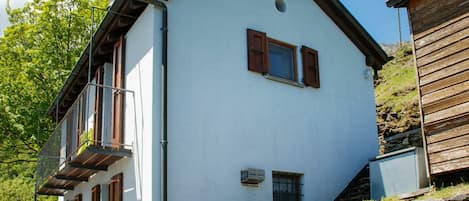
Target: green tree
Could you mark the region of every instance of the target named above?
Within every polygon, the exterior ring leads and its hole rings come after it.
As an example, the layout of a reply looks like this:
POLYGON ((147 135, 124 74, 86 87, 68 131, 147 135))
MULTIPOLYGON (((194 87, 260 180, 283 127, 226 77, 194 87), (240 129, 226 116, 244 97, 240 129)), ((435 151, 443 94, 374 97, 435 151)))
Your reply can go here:
MULTIPOLYGON (((6 11, 9 16, 10 26, 5 29, 3 35, 0 39, 0 180, 0 200, 31 200, 33 195, 23 195, 25 188, 33 190, 34 186, 34 172, 37 153, 42 145, 47 139, 56 125, 46 116, 46 111, 89 40, 91 20, 91 6, 106 7, 108 0, 34 0, 15 10, 7 7, 6 11), (5 188, 17 189, 10 191, 8 195, 4 192, 5 188)), ((105 13, 99 10, 95 10, 95 23, 100 21, 105 13)))

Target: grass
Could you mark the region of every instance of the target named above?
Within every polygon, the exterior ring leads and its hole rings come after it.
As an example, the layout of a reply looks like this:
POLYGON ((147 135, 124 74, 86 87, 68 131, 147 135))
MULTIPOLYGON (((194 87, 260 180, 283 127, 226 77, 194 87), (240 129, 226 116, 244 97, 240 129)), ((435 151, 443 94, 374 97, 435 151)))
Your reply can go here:
POLYGON ((433 199, 444 198, 449 198, 458 195, 466 193, 469 193, 469 183, 465 183, 467 184, 461 184, 454 186, 447 187, 439 189, 436 190, 426 195, 420 197, 415 200, 425 200, 433 198, 433 199))
POLYGON ((376 100, 377 105, 380 105, 392 108, 392 112, 399 112, 406 108, 408 104, 414 101, 417 101, 416 80, 416 75, 413 63, 411 48, 409 45, 406 45, 396 51, 395 55, 395 59, 389 62, 384 66, 382 71, 380 71, 380 80, 375 90, 376 100))
POLYGON ((414 128, 419 127, 420 121, 420 114, 418 105, 418 96, 416 76, 412 51, 410 44, 406 44, 401 47, 390 52, 389 54, 394 56, 393 60, 387 63, 379 73, 379 78, 375 83, 375 98, 377 109, 377 120, 381 134, 383 132, 385 136, 392 135, 396 133, 401 133, 414 128))
MULTIPOLYGON (((415 201, 419 201, 435 199, 443 199, 450 198, 454 196, 460 195, 465 193, 469 193, 469 183, 464 183, 466 184, 460 184, 453 186, 436 189, 431 192, 419 197, 415 199, 415 201)), ((397 196, 393 196, 391 197, 384 198, 380 201, 401 201, 397 196)))

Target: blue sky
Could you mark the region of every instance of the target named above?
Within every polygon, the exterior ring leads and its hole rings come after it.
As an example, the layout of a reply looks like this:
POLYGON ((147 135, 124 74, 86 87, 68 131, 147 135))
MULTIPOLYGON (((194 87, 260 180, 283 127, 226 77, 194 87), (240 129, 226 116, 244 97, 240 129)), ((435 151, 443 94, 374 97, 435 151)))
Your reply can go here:
MULTIPOLYGON (((395 43, 399 41, 397 18, 397 9, 386 7, 385 2, 387 0, 340 0, 358 20, 373 37, 378 43, 395 43)), ((410 37, 410 34, 408 26, 407 14, 405 9, 401 9, 402 36, 404 40, 408 41, 410 37)), ((4 11, 7 0, 0 0, 0 35, 1 37, 3 28, 8 25, 6 13, 4 11)), ((12 6, 17 7, 22 6, 26 0, 11 0, 12 6)))
MULTIPOLYGON (((392 8, 388 8, 385 3, 386 0, 340 0, 365 28, 373 37, 378 43, 386 43, 384 44, 394 43, 399 41, 398 24, 397 9, 392 8)), ((409 41, 410 35, 407 14, 405 9, 400 9, 401 13, 401 20, 402 32, 403 40, 409 41)))

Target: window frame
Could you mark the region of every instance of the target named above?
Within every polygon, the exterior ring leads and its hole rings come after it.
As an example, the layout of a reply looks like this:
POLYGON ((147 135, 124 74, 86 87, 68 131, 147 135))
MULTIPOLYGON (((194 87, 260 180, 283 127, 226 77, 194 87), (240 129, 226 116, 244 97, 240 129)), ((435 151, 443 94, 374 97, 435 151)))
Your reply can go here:
POLYGON ((267 53, 266 51, 267 60, 269 60, 267 68, 267 73, 269 76, 278 78, 295 82, 298 82, 298 76, 297 57, 297 46, 290 44, 286 42, 282 41, 269 37, 267 37, 267 53), (292 54, 292 61, 293 79, 289 79, 274 75, 270 73, 271 71, 270 55, 270 51, 269 47, 270 43, 272 43, 281 47, 286 48, 291 50, 292 54))
POLYGON ((295 188, 297 189, 297 192, 293 192, 296 194, 296 201, 301 201, 303 196, 302 191, 303 184, 302 183, 302 178, 304 175, 305 174, 289 172, 279 171, 272 171, 272 189, 273 201, 275 201, 276 195, 275 197, 276 192, 274 191, 276 182, 275 184, 274 179, 275 178, 283 178, 292 179, 293 182, 294 180, 293 184, 295 184, 295 188))
POLYGON ((94 201, 100 201, 101 199, 101 185, 97 184, 99 185, 94 186, 91 190, 91 200, 94 201))
POLYGON ((109 198, 108 196, 109 201, 123 201, 123 173, 119 173, 119 174, 114 175, 109 183, 109 188, 108 192, 109 194, 109 198))

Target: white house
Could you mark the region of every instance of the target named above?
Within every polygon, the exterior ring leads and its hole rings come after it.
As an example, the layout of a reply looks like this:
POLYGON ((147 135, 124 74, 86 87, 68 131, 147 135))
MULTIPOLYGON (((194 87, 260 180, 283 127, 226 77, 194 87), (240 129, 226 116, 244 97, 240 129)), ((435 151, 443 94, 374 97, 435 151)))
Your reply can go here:
POLYGON ((177 0, 159 1, 115 0, 95 33, 91 44, 85 50, 50 109, 50 113, 59 123, 57 129, 41 151, 38 167, 37 194, 62 195, 64 200, 157 201, 238 201, 297 200, 332 201, 378 151, 372 71, 377 71, 388 59, 386 54, 338 0, 202 0, 177 0))

